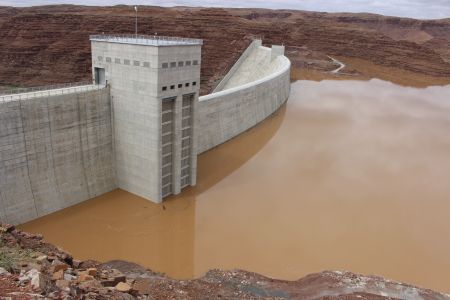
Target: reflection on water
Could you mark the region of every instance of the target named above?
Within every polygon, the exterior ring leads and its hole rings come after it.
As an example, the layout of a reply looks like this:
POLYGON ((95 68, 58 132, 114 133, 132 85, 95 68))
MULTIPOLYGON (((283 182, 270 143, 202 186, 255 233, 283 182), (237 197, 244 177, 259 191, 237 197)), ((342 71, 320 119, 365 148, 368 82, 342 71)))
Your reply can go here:
POLYGON ((369 274, 375 274, 443 291, 450 292, 450 208, 450 133, 450 86, 421 89, 405 88, 377 80, 367 82, 345 81, 297 82, 292 85, 292 94, 286 106, 267 121, 239 137, 200 156, 198 185, 158 206, 133 195, 119 190, 21 226, 26 230, 43 233, 48 240, 61 246, 81 259, 123 259, 136 262, 178 278, 198 277, 211 268, 240 268, 279 278, 296 279, 307 274, 327 269, 342 269, 369 274))

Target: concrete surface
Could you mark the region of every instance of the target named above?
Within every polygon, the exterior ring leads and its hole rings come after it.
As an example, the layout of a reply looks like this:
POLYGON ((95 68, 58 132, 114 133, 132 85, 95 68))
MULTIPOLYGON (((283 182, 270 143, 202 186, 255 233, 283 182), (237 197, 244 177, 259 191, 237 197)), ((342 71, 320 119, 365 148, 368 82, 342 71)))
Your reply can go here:
POLYGON ((278 55, 273 56, 270 48, 257 46, 253 43, 249 46, 250 50, 239 63, 238 68, 230 70, 232 73, 221 86, 222 90, 199 98, 196 129, 198 137, 197 154, 204 152, 232 138, 254 126, 276 111, 289 97, 290 89, 290 60, 282 54, 281 48, 276 48, 278 55))
POLYGON ((116 187, 114 177, 109 88, 81 93, 45 97, 26 100, 0 102, 0 173, 0 221, 16 224, 22 223, 78 203, 112 190, 116 187))
MULTIPOLYGON (((93 77, 95 68, 103 68, 106 72, 106 79, 111 88, 115 158, 115 164, 118 186, 123 189, 153 202, 162 202, 162 182, 161 103, 164 98, 176 98, 176 110, 174 116, 175 124, 173 146, 173 164, 172 194, 180 193, 180 177, 181 171, 179 167, 181 140, 181 103, 183 94, 195 94, 198 99, 200 76, 201 44, 172 43, 169 47, 152 43, 151 38, 147 44, 140 41, 136 43, 131 39, 124 43, 120 37, 116 39, 92 39, 91 43, 92 47, 93 77)), ((191 166, 196 166, 195 157, 191 166)))
POLYGON ((237 71, 241 66, 254 51, 257 48, 262 46, 262 41, 257 39, 251 43, 232 67, 230 70, 219 83, 213 91, 213 93, 217 92, 222 91, 231 78, 234 76, 237 71))
POLYGON ((15 224, 25 222, 94 197, 118 187, 154 202, 162 202, 163 143, 162 138, 162 126, 169 124, 162 121, 162 101, 173 101, 173 113, 170 122, 173 131, 165 151, 171 153, 170 160, 171 176, 164 179, 170 182, 170 193, 178 194, 184 186, 196 184, 197 155, 226 141, 254 126, 276 111, 288 98, 290 90, 290 61, 284 55, 284 47, 275 45, 272 49, 261 46, 261 41, 254 41, 219 85, 216 92, 199 98, 201 44, 192 45, 184 44, 160 47, 150 44, 105 41, 98 38, 92 41, 93 79, 97 68, 104 69, 108 87, 102 88, 98 85, 87 86, 80 90, 68 90, 63 94, 57 90, 18 96, 0 102, 0 211, 0 221, 15 224))
POLYGON ((244 55, 238 60, 236 69, 231 69, 229 73, 214 91, 215 92, 223 91, 255 81, 270 75, 276 72, 282 67, 284 60, 276 59, 280 56, 284 56, 284 47, 280 46, 274 46, 271 48, 263 47, 260 40, 255 40, 244 53, 244 55), (231 76, 227 76, 231 73, 231 76))
POLYGON ((104 88, 104 85, 98 85, 92 84, 90 85, 86 85, 66 87, 62 88, 52 89, 37 91, 32 91, 24 93, 20 93, 7 95, 0 95, 0 102, 6 101, 23 100, 37 98, 47 97, 60 95, 91 91, 104 88))

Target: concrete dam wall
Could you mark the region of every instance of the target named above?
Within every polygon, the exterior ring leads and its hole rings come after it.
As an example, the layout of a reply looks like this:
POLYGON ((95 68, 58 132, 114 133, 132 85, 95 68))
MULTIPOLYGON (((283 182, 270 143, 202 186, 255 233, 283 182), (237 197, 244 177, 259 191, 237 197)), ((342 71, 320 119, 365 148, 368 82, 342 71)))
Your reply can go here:
POLYGON ((225 142, 254 126, 276 111, 289 98, 290 88, 290 60, 284 56, 284 47, 275 46, 271 48, 263 47, 260 40, 255 40, 248 48, 230 71, 219 84, 212 94, 200 97, 196 127, 198 136, 197 153, 199 154, 225 142))
POLYGON ((112 190, 116 187, 113 164, 113 143, 112 136, 109 87, 88 92, 32 98, 26 100, 0 101, 0 221, 16 224, 25 222, 86 200, 112 190))
POLYGON ((201 45, 199 41, 186 39, 136 38, 107 36, 93 38, 93 77, 95 83, 64 89, 39 90, 38 92, 0 95, 0 221, 15 224, 23 223, 100 195, 119 187, 153 202, 159 202, 166 196, 179 193, 184 186, 195 185, 197 155, 227 141, 254 126, 276 111, 288 98, 290 90, 290 60, 284 56, 284 46, 263 47, 260 40, 254 41, 211 94, 198 98, 200 74, 201 45), (147 187, 152 184, 155 195, 140 193, 131 187, 139 185, 147 187), (155 78, 159 78, 157 84, 149 85, 155 78))

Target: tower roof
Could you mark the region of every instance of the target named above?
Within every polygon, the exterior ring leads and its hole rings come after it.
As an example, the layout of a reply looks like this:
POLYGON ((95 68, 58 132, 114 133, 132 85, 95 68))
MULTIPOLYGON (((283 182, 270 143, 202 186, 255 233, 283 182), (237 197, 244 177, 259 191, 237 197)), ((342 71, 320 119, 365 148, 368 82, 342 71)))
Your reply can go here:
POLYGON ((115 43, 154 46, 158 47, 161 46, 171 46, 194 45, 202 45, 204 40, 198 39, 185 38, 177 37, 155 36, 145 35, 91 35, 90 38, 91 41, 98 41, 115 43))

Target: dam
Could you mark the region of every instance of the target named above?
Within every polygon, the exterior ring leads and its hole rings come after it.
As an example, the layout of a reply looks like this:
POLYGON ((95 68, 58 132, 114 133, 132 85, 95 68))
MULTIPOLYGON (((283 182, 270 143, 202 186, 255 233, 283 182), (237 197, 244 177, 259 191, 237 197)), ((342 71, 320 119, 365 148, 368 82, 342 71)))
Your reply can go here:
POLYGON ((449 186, 450 166, 447 162, 450 145, 448 126, 450 122, 450 86, 421 89, 403 87, 379 80, 365 81, 326 81, 318 82, 302 80, 292 83, 289 100, 275 113, 248 131, 198 156, 198 178, 196 186, 186 188, 183 192, 164 201, 164 207, 119 189, 19 226, 29 232, 43 234, 46 240, 63 248, 79 259, 92 259, 104 262, 119 259, 134 262, 177 279, 199 278, 212 269, 232 270, 236 268, 259 273, 272 278, 295 280, 312 273, 328 270, 345 270, 365 274, 375 274, 393 280, 431 288, 449 293, 450 263, 450 241, 442 237, 450 236, 449 186))
POLYGON ((261 40, 254 40, 211 94, 199 97, 202 40, 156 36, 94 35, 90 38, 92 53, 92 82, 37 89, 22 89, 0 94, 0 221, 15 224, 23 223, 101 195, 117 188, 130 192, 152 202, 159 203, 168 196, 179 194, 183 188, 196 185, 198 155, 221 144, 254 126, 278 110, 290 95, 290 61, 284 54, 284 46, 263 47, 261 40))

